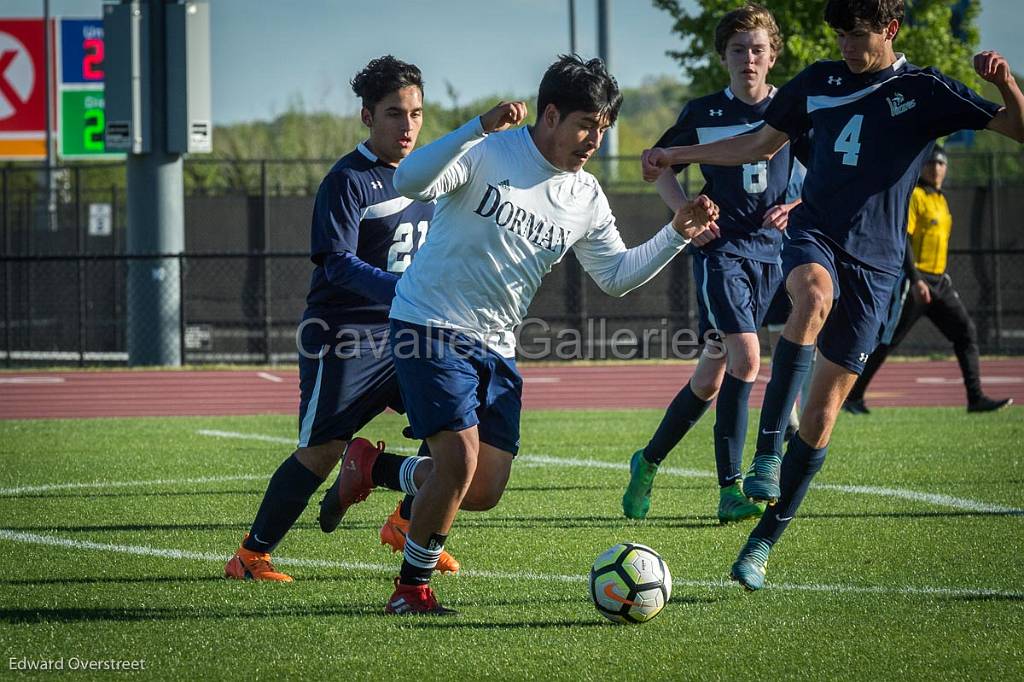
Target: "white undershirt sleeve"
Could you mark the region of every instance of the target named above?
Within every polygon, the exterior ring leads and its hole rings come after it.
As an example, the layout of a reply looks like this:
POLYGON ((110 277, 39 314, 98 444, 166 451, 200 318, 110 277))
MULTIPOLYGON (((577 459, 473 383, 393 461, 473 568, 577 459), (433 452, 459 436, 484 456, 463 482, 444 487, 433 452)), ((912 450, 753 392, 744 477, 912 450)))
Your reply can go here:
POLYGON ((620 297, 650 280, 689 243, 670 224, 666 225, 650 239, 635 247, 628 249, 624 245, 603 192, 598 197, 597 215, 601 223, 573 246, 574 252, 583 267, 603 291, 611 296, 620 297))
POLYGON ((479 117, 475 117, 458 129, 413 152, 399 164, 393 179, 396 191, 409 198, 421 201, 431 201, 442 195, 453 192, 468 181, 471 169, 466 155, 473 147, 486 138, 479 117))

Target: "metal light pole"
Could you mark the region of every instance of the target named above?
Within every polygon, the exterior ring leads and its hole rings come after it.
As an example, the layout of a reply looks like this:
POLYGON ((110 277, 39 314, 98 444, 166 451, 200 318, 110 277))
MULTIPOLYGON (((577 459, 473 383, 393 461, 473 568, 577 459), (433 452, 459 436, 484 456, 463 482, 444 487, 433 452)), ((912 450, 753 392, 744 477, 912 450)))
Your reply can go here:
POLYGON ((568 0, 569 32, 569 36, 570 54, 577 54, 576 26, 576 15, 575 0, 568 0))
POLYGON ((53 163, 52 116, 52 71, 53 67, 51 57, 52 52, 50 22, 50 9, 49 0, 43 0, 44 59, 45 71, 44 81, 45 97, 45 135, 46 157, 44 175, 44 182, 46 197, 45 215, 46 227, 51 232, 57 230, 56 209, 56 197, 52 167, 53 163))
MULTIPOLYGON (((148 108, 151 126, 151 150, 146 153, 128 153, 126 163, 127 205, 127 252, 132 255, 180 254, 184 249, 183 166, 182 155, 167 150, 166 28, 164 0, 149 0, 144 3, 148 12, 149 77, 150 81, 148 108)), ((127 335, 130 365, 181 365, 181 260, 177 257, 134 259, 129 261, 127 335)))
MULTIPOLYGON (((606 67, 612 73, 610 4, 609 0, 597 0, 598 26, 598 53, 605 63, 606 67)), ((615 159, 618 155, 618 141, 617 128, 613 125, 605 134, 602 146, 599 152, 605 163, 607 180, 614 182, 618 176, 615 159)))

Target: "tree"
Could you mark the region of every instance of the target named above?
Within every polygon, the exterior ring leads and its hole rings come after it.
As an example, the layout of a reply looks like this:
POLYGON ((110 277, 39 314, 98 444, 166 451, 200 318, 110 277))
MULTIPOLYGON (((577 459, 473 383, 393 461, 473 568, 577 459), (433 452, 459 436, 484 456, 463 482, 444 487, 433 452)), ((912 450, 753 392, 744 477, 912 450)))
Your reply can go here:
MULTIPOLYGON (((911 62, 920 66, 935 66, 950 76, 976 88, 980 85, 971 65, 971 57, 979 39, 976 22, 980 7, 979 0, 958 1, 956 31, 964 40, 954 36, 951 0, 908 0, 907 20, 896 38, 896 50, 905 53, 911 62)), ((714 49, 714 29, 722 14, 743 5, 742 0, 696 0, 698 10, 694 14, 682 7, 679 0, 653 0, 654 6, 668 12, 674 20, 673 31, 683 38, 683 49, 669 52, 692 79, 692 90, 699 93, 715 91, 728 81, 728 76, 714 49)), ((772 72, 771 80, 780 86, 816 60, 840 58, 832 29, 823 20, 826 0, 775 0, 768 3, 782 31, 785 46, 772 72)))

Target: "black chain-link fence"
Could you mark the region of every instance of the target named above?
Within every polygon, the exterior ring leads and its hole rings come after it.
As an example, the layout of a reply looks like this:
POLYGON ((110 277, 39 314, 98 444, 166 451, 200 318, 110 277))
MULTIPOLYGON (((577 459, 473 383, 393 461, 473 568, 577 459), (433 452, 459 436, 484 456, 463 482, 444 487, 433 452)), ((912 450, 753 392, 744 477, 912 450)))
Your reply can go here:
MULTIPOLYGON (((295 330, 302 313, 312 267, 307 255, 312 196, 330 161, 276 162, 218 162, 206 160, 186 162, 185 253, 176 254, 125 255, 126 216, 123 166, 110 164, 59 169, 52 203, 42 189, 40 168, 0 168, 0 214, 3 250, 0 256, 0 365, 128 363, 130 343, 139 343, 139 326, 129 319, 131 282, 166 281, 154 314, 146 317, 175 330, 171 340, 184 363, 290 363, 296 358, 295 330)), ((586 358, 677 357, 696 350, 696 302, 689 257, 676 258, 656 279, 621 299, 609 298, 597 288, 570 254, 545 280, 530 309, 531 318, 520 334, 521 354, 527 358, 586 358)), ((1024 354, 1024 183, 1003 183, 981 173, 985 167, 996 173, 1022 158, 1016 157, 953 157, 950 167, 970 167, 970 177, 953 178, 946 193, 955 219, 948 270, 978 328, 983 354, 1024 354)), ((639 244, 671 217, 650 186, 629 175, 638 167, 637 159, 619 159, 615 178, 609 175, 609 166, 593 165, 604 184, 626 244, 639 244)), ((899 349, 906 354, 950 353, 950 346, 927 321, 921 321, 899 349)), ((691 191, 698 191, 696 172, 686 177, 691 191)))

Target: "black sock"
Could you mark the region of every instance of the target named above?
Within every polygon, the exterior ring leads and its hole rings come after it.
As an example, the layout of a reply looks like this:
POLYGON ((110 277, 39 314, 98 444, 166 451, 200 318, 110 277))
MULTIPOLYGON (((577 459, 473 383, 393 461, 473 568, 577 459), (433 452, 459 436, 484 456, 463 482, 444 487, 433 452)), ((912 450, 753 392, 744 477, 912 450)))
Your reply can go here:
POLYGON ((284 536, 289 531, 308 504, 310 498, 323 481, 298 461, 293 455, 282 463, 271 478, 248 537, 243 544, 246 549, 259 552, 272 552, 284 536))
POLYGON ((702 400, 692 392, 689 381, 686 386, 677 394, 668 407, 664 416, 655 433, 644 450, 644 457, 648 462, 659 464, 666 458, 669 453, 708 409, 710 401, 702 400))
POLYGON ((371 473, 373 482, 375 486, 382 486, 393 490, 400 491, 399 474, 402 463, 409 457, 385 452, 381 452, 376 459, 371 473))
POLYGON ((399 514, 401 518, 407 521, 411 519, 413 502, 415 501, 415 496, 406 494, 402 501, 399 510, 399 514))
POLYGON ((407 536, 399 578, 400 584, 413 585, 420 585, 428 583, 444 546, 447 536, 439 533, 433 533, 426 548, 420 546, 407 536))
POLYGON ((749 397, 754 382, 745 382, 727 373, 723 381, 717 401, 716 412, 716 421, 714 427, 714 445, 717 471, 720 488, 729 486, 741 477, 742 457, 747 430, 749 397))
POLYGON ((757 438, 756 454, 782 454, 785 431, 793 405, 800 390, 804 378, 812 365, 814 353, 814 345, 799 345, 781 337, 778 343, 773 357, 770 380, 766 388, 757 438))
POLYGON ((817 449, 810 446, 797 434, 790 440, 787 452, 782 461, 780 475, 780 483, 781 493, 777 504, 767 509, 751 535, 765 539, 774 544, 778 541, 797 511, 807 492, 814 475, 820 470, 827 455, 828 445, 817 449))

